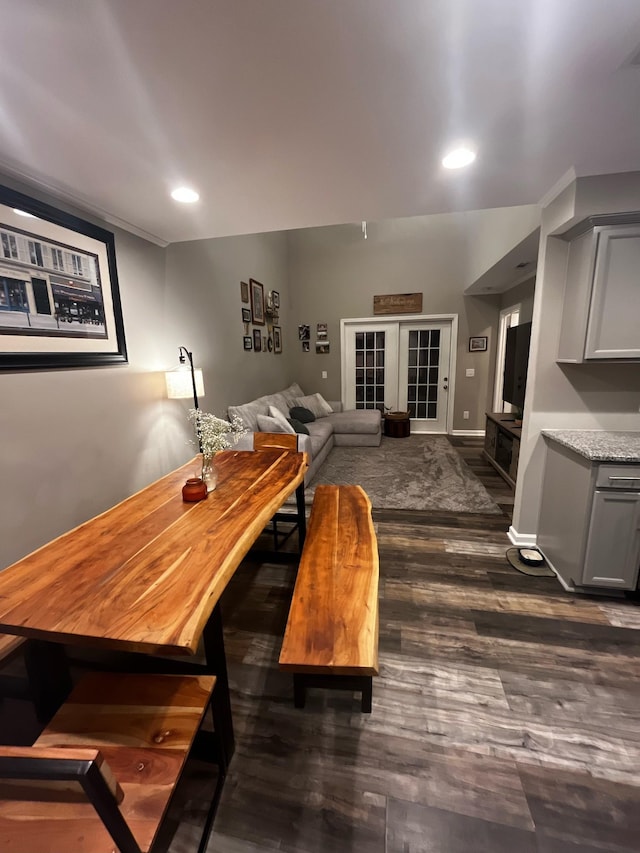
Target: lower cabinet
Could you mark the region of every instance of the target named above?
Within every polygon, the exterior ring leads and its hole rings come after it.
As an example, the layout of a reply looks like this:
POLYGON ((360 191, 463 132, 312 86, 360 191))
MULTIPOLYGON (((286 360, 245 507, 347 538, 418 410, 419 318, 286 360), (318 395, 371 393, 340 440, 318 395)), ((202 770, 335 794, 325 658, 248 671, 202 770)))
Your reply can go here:
POLYGON ((520 443, 521 427, 515 425, 513 414, 493 413, 486 413, 484 456, 510 485, 514 487, 516 482, 520 443))
POLYGON ((636 590, 640 565, 640 464, 616 464, 592 462, 555 442, 548 440, 540 513, 537 544, 549 563, 567 585, 608 589, 636 590))

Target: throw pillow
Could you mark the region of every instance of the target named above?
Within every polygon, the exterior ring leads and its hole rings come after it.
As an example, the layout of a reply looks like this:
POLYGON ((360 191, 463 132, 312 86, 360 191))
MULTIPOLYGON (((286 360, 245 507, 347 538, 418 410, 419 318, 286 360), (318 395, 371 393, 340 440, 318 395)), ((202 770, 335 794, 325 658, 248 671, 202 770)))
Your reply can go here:
POLYGON ((290 418, 297 420, 303 424, 310 423, 316 420, 315 414, 303 407, 295 406, 289 411, 290 418))
POLYGON ((291 419, 287 419, 289 424, 291 425, 296 433, 310 435, 309 431, 305 424, 294 418, 289 418, 291 419))
POLYGON ((295 434, 294 428, 285 420, 284 426, 278 419, 265 415, 257 415, 258 430, 261 432, 295 434))
POLYGON ((334 412, 333 410, 319 392, 315 394, 306 396, 296 399, 295 404, 298 407, 303 407, 308 409, 314 414, 316 418, 326 416, 334 412))
POLYGON ((286 416, 286 412, 284 413, 276 406, 270 404, 268 411, 268 416, 274 418, 282 425, 286 428, 288 421, 286 416))

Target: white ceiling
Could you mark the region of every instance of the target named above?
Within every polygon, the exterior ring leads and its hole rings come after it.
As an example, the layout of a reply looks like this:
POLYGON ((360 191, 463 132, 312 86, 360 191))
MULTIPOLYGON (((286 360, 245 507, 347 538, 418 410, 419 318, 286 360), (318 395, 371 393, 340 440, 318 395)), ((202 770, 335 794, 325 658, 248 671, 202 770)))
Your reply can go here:
POLYGON ((640 68, 629 63, 640 41, 640 2, 633 0, 0 0, 0 168, 44 185, 94 211, 129 224, 161 242, 470 209, 534 203, 573 165, 579 174, 640 169, 640 68), (468 137, 478 146, 478 160, 467 170, 449 173, 440 166, 441 155, 453 140, 468 137), (201 201, 194 207, 179 206, 168 197, 169 188, 187 182, 201 191, 201 201))

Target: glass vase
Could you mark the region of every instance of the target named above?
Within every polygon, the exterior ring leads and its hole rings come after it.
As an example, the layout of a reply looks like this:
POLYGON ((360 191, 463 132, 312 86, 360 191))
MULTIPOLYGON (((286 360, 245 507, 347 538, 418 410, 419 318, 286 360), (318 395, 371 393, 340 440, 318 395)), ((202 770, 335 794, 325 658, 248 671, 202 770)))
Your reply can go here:
POLYGON ((215 457, 213 456, 207 456, 203 455, 202 470, 202 479, 206 485, 207 489, 207 492, 211 492, 216 488, 218 476, 214 461, 215 457))

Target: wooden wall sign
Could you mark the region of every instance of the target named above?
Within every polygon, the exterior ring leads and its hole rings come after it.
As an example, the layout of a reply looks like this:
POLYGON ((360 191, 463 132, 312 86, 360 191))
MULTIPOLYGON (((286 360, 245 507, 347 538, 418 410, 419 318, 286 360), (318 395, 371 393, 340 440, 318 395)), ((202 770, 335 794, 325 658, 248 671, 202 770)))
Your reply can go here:
POLYGON ((374 296, 374 300, 373 311, 374 315, 398 314, 413 313, 422 313, 423 293, 408 293, 406 294, 395 294, 374 296))

